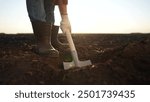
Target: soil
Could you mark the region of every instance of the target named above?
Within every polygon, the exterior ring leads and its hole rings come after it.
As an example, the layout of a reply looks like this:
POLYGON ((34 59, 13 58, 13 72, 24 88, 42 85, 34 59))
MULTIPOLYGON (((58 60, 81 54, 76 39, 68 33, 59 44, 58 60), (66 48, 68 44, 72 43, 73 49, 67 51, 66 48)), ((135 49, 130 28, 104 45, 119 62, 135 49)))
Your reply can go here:
MULTIPOLYGON (((63 62, 70 61, 72 60, 71 56, 67 49, 60 49, 60 58, 52 58, 49 56, 41 56, 35 53, 33 50, 36 45, 35 39, 33 34, 0 34, 0 84, 5 85, 146 85, 150 84, 150 34, 76 34, 72 35, 75 43, 80 60, 84 61, 85 60, 91 60, 92 64, 91 66, 87 66, 82 68, 75 68, 68 70, 63 70, 63 62)), ((61 42, 66 42, 66 37, 60 34, 59 33, 59 38, 61 42)))

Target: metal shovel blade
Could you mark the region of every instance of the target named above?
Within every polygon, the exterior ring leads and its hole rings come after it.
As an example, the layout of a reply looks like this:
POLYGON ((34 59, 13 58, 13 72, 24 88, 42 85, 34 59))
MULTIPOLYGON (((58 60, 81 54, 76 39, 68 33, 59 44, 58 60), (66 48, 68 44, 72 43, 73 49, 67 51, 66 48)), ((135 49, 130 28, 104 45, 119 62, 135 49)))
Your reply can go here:
POLYGON ((89 60, 85 60, 87 61, 78 61, 78 65, 75 65, 74 61, 70 62, 63 62, 64 68, 64 70, 73 69, 71 68, 79 67, 79 68, 92 65, 91 61, 89 60))

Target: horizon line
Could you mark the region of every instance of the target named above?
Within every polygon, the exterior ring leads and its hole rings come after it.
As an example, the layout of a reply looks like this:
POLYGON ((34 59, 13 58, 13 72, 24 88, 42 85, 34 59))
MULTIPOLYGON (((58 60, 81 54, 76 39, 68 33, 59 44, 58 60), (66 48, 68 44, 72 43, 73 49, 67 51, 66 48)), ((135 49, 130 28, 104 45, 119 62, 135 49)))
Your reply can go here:
MULTIPOLYGON (((150 34, 150 32, 146 33, 138 32, 132 32, 130 33, 71 33, 74 34, 150 34)), ((0 35, 5 34, 15 34, 13 35, 17 34, 15 35, 20 34, 34 34, 32 33, 5 33, 1 32, 0 35)), ((60 34, 64 34, 62 33, 57 33, 60 34)))

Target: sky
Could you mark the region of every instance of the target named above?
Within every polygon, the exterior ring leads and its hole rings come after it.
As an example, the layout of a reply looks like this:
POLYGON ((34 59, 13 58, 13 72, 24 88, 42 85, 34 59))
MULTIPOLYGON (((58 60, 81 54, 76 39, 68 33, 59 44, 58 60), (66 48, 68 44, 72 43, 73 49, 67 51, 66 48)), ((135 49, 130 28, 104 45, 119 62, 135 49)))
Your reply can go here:
MULTIPOLYGON (((135 32, 148 33, 150 32, 150 0, 69 0, 68 9, 68 14, 71 24, 73 33, 131 33, 135 32)), ((0 0, 0 33, 32 33, 32 28, 28 15, 26 8, 26 0, 0 0)), ((60 17, 59 11, 57 6, 56 5, 55 12, 55 18, 56 22, 55 23, 56 25, 60 25, 61 18, 60 17)))

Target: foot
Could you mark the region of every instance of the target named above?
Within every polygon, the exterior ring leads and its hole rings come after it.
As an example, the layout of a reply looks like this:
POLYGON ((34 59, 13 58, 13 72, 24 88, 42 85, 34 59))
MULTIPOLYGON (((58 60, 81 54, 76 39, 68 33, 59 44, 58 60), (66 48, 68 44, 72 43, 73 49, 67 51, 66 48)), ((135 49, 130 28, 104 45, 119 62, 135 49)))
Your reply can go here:
POLYGON ((59 57, 59 51, 53 48, 40 48, 36 47, 35 49, 35 53, 37 53, 39 55, 47 55, 51 57, 59 57))
POLYGON ((58 41, 59 42, 53 43, 54 48, 55 48, 60 51, 69 50, 70 52, 69 44, 65 43, 62 43, 58 41))

